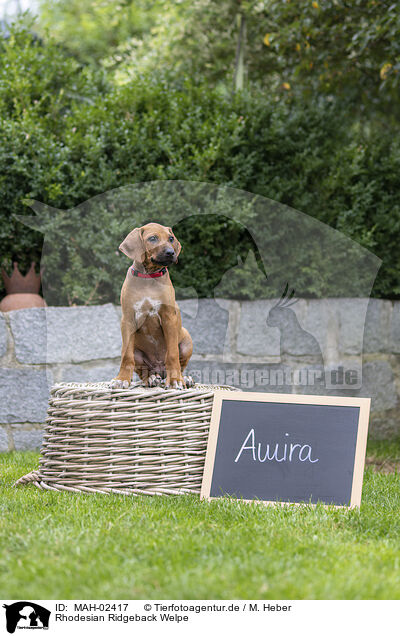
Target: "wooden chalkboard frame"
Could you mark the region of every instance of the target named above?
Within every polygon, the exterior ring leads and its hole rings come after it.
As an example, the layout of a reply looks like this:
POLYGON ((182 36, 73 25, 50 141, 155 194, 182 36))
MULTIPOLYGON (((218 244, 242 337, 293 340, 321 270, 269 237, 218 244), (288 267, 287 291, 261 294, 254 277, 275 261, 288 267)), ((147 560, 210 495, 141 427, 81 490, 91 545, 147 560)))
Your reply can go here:
MULTIPOLYGON (((200 498, 209 500, 221 498, 210 496, 218 436, 220 419, 223 402, 229 400, 239 401, 270 402, 289 404, 299 404, 343 406, 352 406, 359 407, 359 413, 358 426, 350 505, 346 506, 331 504, 322 504, 327 507, 348 508, 360 507, 361 501, 363 479, 371 398, 344 397, 338 396, 323 396, 250 392, 215 390, 207 448, 200 498)), ((287 501, 269 501, 257 499, 239 499, 247 503, 254 502, 270 505, 302 505, 298 503, 287 501)), ((317 504, 306 504, 315 506, 317 504)))

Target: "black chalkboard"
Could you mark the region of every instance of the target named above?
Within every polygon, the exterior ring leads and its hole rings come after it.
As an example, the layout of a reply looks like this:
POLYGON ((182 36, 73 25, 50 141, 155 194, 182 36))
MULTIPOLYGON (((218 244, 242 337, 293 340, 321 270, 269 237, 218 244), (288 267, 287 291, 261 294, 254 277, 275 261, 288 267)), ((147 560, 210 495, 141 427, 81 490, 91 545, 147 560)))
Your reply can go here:
POLYGON ((247 500, 259 500, 267 502, 321 503, 342 506, 360 505, 370 400, 365 398, 352 398, 249 393, 218 391, 215 396, 202 490, 202 497, 218 497, 227 495, 247 500))

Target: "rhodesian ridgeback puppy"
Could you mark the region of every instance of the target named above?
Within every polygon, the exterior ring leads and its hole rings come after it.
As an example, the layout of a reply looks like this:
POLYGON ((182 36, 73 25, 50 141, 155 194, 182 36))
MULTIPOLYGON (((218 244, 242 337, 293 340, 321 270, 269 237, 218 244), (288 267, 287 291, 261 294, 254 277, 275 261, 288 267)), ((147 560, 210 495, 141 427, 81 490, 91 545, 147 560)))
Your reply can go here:
POLYGON ((122 348, 120 369, 117 377, 113 379, 111 385, 115 388, 126 388, 130 385, 134 370, 148 387, 159 386, 165 382, 165 388, 182 389, 193 384, 193 380, 188 376, 184 378, 182 374, 187 365, 192 353, 192 340, 187 330, 182 327, 180 311, 175 300, 175 292, 169 276, 168 266, 177 262, 181 246, 170 228, 153 222, 131 231, 118 248, 134 262, 127 273, 121 292, 122 318, 121 322, 122 348))

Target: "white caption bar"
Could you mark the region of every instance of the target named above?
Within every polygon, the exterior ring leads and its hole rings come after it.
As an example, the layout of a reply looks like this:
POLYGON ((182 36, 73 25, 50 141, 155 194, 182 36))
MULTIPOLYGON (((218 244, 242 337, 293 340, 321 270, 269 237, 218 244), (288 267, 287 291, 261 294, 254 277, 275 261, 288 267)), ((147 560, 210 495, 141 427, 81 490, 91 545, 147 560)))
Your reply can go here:
POLYGON ((345 636, 355 631, 366 636, 392 631, 393 625, 397 624, 400 605, 400 601, 358 601, 222 600, 137 600, 133 601, 69 600, 58 601, 48 600, 4 600, 0 611, 2 634, 13 633, 19 636, 30 636, 35 629, 35 636, 56 634, 86 634, 107 635, 111 633, 132 634, 176 634, 177 628, 180 634, 215 633, 219 629, 235 629, 236 633, 242 630, 244 636, 255 629, 260 633, 281 634, 293 634, 305 633, 309 636, 335 636, 339 633, 345 636))

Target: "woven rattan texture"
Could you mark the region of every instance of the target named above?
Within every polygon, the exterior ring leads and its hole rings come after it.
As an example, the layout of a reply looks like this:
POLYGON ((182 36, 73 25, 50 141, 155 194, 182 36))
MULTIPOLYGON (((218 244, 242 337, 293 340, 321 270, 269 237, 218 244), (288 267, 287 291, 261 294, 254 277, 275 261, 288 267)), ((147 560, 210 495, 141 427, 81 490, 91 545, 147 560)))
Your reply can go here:
POLYGON ((163 495, 200 492, 213 400, 214 390, 218 388, 233 389, 229 387, 197 385, 193 388, 184 390, 149 389, 137 385, 126 389, 111 389, 108 383, 88 384, 63 383, 52 386, 38 471, 34 471, 20 478, 15 484, 34 483, 39 489, 80 492, 163 495))

